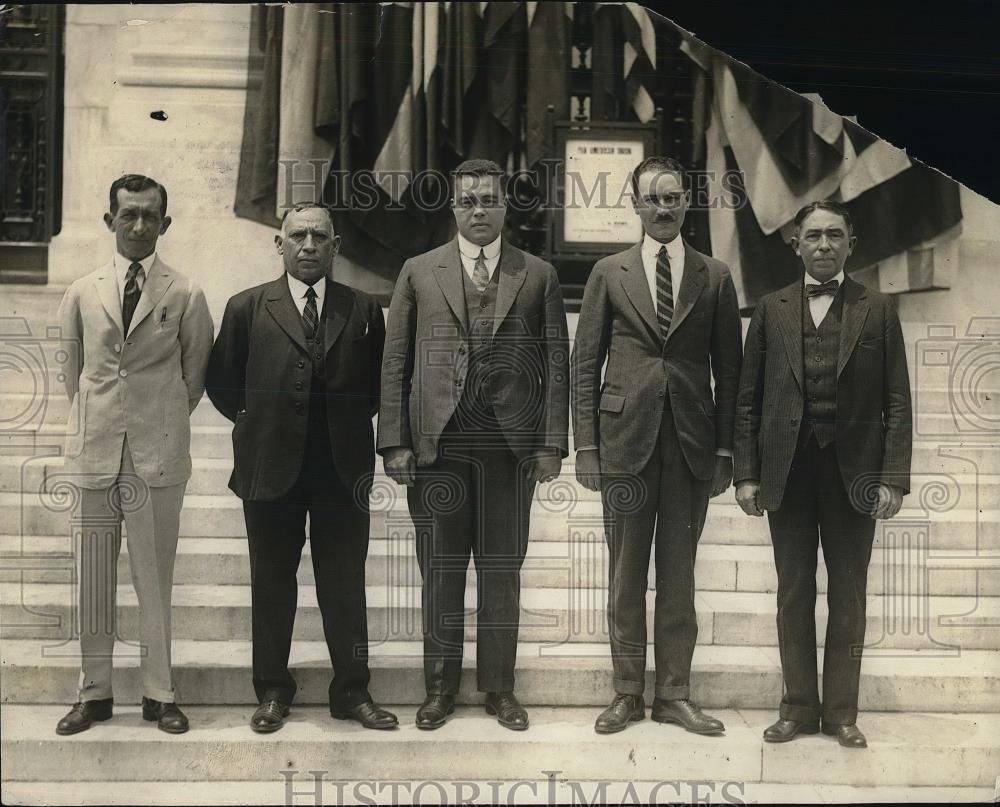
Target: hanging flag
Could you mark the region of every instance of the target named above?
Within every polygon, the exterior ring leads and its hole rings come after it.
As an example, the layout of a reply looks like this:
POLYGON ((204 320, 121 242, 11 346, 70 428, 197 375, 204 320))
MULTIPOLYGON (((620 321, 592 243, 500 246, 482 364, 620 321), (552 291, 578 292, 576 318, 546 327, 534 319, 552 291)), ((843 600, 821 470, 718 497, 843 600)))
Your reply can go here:
POLYGON ((655 116, 656 107, 647 85, 652 83, 656 74, 656 33, 649 11, 635 2, 628 2, 622 7, 623 15, 622 28, 625 40, 623 44, 623 73, 625 82, 627 101, 639 121, 645 123, 651 121, 655 116))
POLYGON ((458 161, 470 157, 469 149, 476 108, 480 99, 470 98, 470 91, 478 75, 482 42, 482 21, 478 3, 452 2, 446 9, 442 46, 441 65, 441 123, 443 144, 458 161))
POLYGON ((556 120, 567 120, 570 115, 570 95, 569 78, 571 45, 570 41, 573 7, 572 2, 529 2, 527 6, 528 28, 528 77, 526 92, 525 153, 527 166, 531 167, 544 155, 548 121, 548 106, 553 105, 553 115, 556 120))

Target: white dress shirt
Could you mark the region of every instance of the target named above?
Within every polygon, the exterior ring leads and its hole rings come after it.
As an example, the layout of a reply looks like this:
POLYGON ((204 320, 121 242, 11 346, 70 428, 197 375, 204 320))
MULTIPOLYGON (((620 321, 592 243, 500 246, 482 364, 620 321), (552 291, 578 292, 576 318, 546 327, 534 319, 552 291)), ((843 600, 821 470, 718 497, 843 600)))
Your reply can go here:
MULTIPOLYGON (((827 314, 835 299, 835 295, 824 294, 808 298, 808 303, 811 315, 815 326, 818 328, 827 314)), ((804 277, 804 283, 807 285, 819 285, 820 281, 816 280, 807 273, 804 277)), ((838 290, 843 285, 844 279, 844 272, 842 269, 832 280, 838 281, 838 290)))
POLYGON ((300 314, 303 315, 305 306, 307 301, 306 293, 309 288, 313 288, 316 293, 317 316, 322 315, 326 286, 325 277, 321 279, 311 286, 295 278, 290 274, 286 272, 286 276, 290 292, 294 303, 300 314))
POLYGON ((645 234, 642 242, 641 253, 643 266, 655 311, 658 315, 656 266, 660 249, 665 246, 670 264, 672 295, 676 307, 676 302, 683 276, 685 256, 685 249, 683 240, 679 235, 670 242, 665 244, 645 234))
MULTIPOLYGON (((133 261, 123 256, 116 252, 114 256, 114 267, 117 279, 118 289, 118 295, 124 305, 124 294, 128 271, 133 261)), ((150 269, 155 259, 156 254, 155 252, 137 262, 142 265, 143 273, 138 275, 136 280, 138 287, 141 293, 145 281, 148 277, 150 269)))
POLYGON ((480 250, 484 252, 485 263, 491 279, 499 262, 501 247, 501 236, 497 237, 493 242, 481 247, 470 242, 460 234, 457 235, 462 265, 471 280, 473 277, 475 266, 480 250))

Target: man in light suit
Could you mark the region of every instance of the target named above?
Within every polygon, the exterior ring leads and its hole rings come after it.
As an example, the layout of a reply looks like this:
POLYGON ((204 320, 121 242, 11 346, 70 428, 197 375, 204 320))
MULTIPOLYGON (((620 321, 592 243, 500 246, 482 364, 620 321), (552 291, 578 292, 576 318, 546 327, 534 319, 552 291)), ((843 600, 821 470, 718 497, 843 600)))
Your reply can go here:
POLYGON ((168 266, 155 254, 157 240, 169 227, 166 190, 153 179, 127 174, 110 185, 110 208, 103 219, 117 241, 112 262, 71 284, 58 311, 63 337, 78 344, 82 360, 79 374, 66 373, 65 386, 72 403, 66 447, 67 467, 78 482, 82 523, 80 597, 82 668, 77 705, 56 726, 59 734, 74 734, 112 716, 112 659, 115 636, 116 566, 121 543, 121 518, 127 525, 132 580, 139 601, 142 655, 143 717, 171 734, 188 731, 188 720, 176 704, 170 666, 171 593, 180 514, 186 483, 191 473, 189 416, 202 396, 204 378, 214 327, 203 292, 191 281, 168 266))
POLYGON ((207 373, 206 390, 217 409, 233 422, 234 467, 229 486, 243 501, 250 556, 252 597, 253 683, 259 704, 249 723, 258 734, 280 730, 298 687, 288 668, 297 602, 296 575, 304 545, 307 513, 317 599, 334 674, 328 691, 331 716, 375 729, 395 729, 397 717, 377 705, 369 694, 368 639, 365 578, 370 522, 368 503, 375 459, 372 419, 377 410, 385 322, 377 299, 331 279, 340 242, 327 209, 315 204, 300 204, 287 211, 275 241, 285 271, 275 280, 237 294, 228 302, 207 373))
POLYGON ((679 235, 691 197, 683 183, 683 167, 672 158, 648 157, 632 173, 633 205, 643 224, 644 240, 625 251, 597 261, 586 285, 574 347, 573 409, 578 481, 591 490, 601 490, 609 552, 608 617, 616 696, 594 725, 598 733, 618 732, 645 716, 646 594, 651 545, 655 542, 655 697, 651 717, 658 722, 676 723, 697 734, 716 734, 725 730, 721 721, 705 715, 690 699, 690 668, 697 635, 694 568, 697 545, 704 524, 709 498, 725 491, 732 478, 732 429, 741 353, 741 325, 734 286, 727 266, 687 245, 679 235))
POLYGON ((513 693, 520 601, 520 570, 527 548, 530 506, 536 483, 555 479, 568 450, 568 360, 567 327, 560 287, 553 267, 513 246, 501 236, 506 211, 503 170, 490 160, 468 160, 454 171, 454 211, 459 235, 445 245, 405 262, 397 281, 389 311, 377 448, 384 458, 386 473, 407 489, 410 512, 416 527, 418 561, 423 580, 425 700, 416 714, 417 728, 438 729, 453 710, 462 669, 465 578, 471 552, 476 564, 478 596, 477 662, 479 691, 486 692, 486 711, 512 731, 528 728, 528 714, 513 693))
POLYGON ((820 731, 837 736, 841 746, 866 748, 866 739, 856 724, 861 661, 866 621, 866 585, 876 520, 895 516, 909 487, 912 416, 907 365, 901 327, 891 297, 865 288, 844 274, 845 263, 857 242, 848 210, 836 202, 814 202, 798 212, 792 245, 805 267, 805 277, 759 300, 748 330, 738 398, 735 449, 737 500, 747 514, 758 517, 767 511, 778 577, 777 623, 784 687, 778 721, 763 732, 766 742, 783 742, 820 731), (828 620, 824 653, 822 702, 817 681, 815 612, 817 549, 821 540, 828 574, 828 620))

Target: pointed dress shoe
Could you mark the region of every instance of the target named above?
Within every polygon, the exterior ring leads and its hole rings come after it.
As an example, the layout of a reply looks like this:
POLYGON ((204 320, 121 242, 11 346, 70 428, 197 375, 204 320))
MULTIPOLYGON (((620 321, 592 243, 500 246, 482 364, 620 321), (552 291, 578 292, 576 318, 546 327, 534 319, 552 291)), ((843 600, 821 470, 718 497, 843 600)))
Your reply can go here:
POLYGON ((157 721, 157 727, 162 731, 173 734, 186 733, 189 729, 188 719, 175 703, 165 703, 143 697, 142 702, 142 714, 144 721, 157 721))
POLYGON ((720 720, 705 715, 698 706, 688 699, 673 699, 669 700, 656 698, 653 704, 651 717, 655 722, 679 724, 692 733, 704 735, 719 734, 725 731, 724 725, 720 720))
POLYGON ((855 724, 828 724, 824 722, 822 728, 823 734, 827 735, 836 736, 840 745, 847 748, 867 748, 867 742, 863 733, 859 730, 855 724))
POLYGON ((500 692, 498 693, 488 693, 485 702, 485 710, 488 715, 495 715, 500 725, 512 730, 518 731, 528 729, 529 721, 527 712, 512 692, 500 692))
POLYGON ((779 717, 779 720, 764 730, 763 738, 766 742, 775 743, 789 742, 799 735, 813 735, 819 733, 819 721, 796 721, 779 717))
POLYGON ((284 718, 288 716, 290 707, 276 699, 268 699, 260 703, 251 718, 250 723, 252 730, 258 733, 270 733, 276 731, 284 725, 284 718))
POLYGON ((417 710, 415 724, 418 729, 431 730, 439 728, 445 724, 448 715, 454 713, 454 696, 443 694, 429 694, 417 710))
POLYGON ((624 730, 631 722, 642 721, 645 717, 645 704, 642 695, 631 695, 618 693, 615 697, 610 706, 599 715, 595 723, 595 732, 601 734, 610 734, 624 730))
POLYGON ((107 699, 77 702, 65 716, 57 724, 56 733, 60 735, 70 735, 81 732, 90 728, 93 722, 108 721, 112 716, 113 699, 107 699))
POLYGON ((340 720, 352 720, 360 723, 364 728, 381 730, 397 728, 398 724, 396 715, 384 709, 373 702, 369 701, 344 709, 331 709, 331 716, 340 720))

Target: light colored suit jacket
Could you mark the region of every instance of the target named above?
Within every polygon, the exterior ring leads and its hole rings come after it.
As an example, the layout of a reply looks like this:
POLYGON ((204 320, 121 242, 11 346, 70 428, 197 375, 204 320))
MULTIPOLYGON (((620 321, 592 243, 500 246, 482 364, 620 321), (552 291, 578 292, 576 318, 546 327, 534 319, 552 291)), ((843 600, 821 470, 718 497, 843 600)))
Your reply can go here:
POLYGON ((126 434, 137 474, 151 487, 174 485, 187 480, 191 473, 189 416, 203 394, 205 373, 213 341, 214 327, 204 294, 194 283, 156 258, 151 266, 127 335, 123 333, 122 304, 113 262, 75 281, 68 289, 58 311, 63 338, 79 346, 79 373, 66 372, 65 387, 71 402, 65 449, 68 470, 76 476, 82 488, 106 487, 118 475, 126 434))
MULTIPOLYGON (((440 435, 457 408, 468 371, 469 326, 461 260, 456 238, 441 247, 408 260, 401 269, 390 305, 382 370, 382 392, 377 447, 380 454, 393 447, 412 448, 419 466, 431 465, 437 457, 440 435)), ((495 321, 491 342, 490 400, 500 428, 512 450, 521 458, 544 449, 564 458, 568 452, 569 386, 567 325, 560 285, 554 267, 504 240, 501 247, 495 321)))

